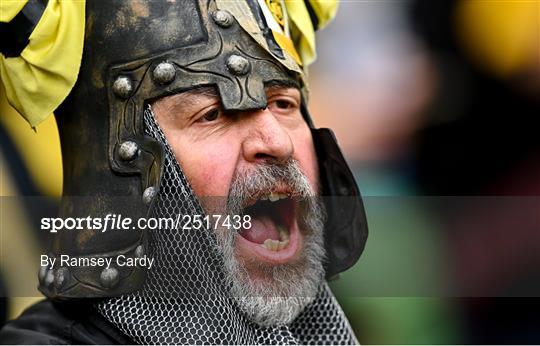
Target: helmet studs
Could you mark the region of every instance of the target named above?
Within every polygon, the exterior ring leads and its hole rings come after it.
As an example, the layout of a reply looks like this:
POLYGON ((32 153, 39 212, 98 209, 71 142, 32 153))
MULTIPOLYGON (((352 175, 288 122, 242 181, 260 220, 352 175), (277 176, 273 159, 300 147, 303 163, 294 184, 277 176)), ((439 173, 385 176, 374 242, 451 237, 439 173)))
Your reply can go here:
POLYGON ((212 17, 215 23, 220 26, 224 28, 230 27, 233 23, 234 20, 232 15, 227 11, 223 10, 217 10, 212 13, 212 17))
POLYGON ((66 268, 59 268, 54 277, 54 284, 57 289, 59 289, 63 287, 68 280, 70 274, 68 269, 66 268))
POLYGON ((115 81, 113 85, 113 90, 116 95, 121 98, 126 99, 130 96, 133 90, 133 87, 132 82, 129 78, 124 76, 119 76, 115 81))
POLYGON ((48 267, 46 266, 41 266, 39 272, 38 276, 40 283, 42 283, 43 284, 47 275, 48 269, 48 267))
POLYGON ((110 268, 105 268, 101 273, 100 277, 100 281, 103 286, 107 288, 111 288, 115 286, 118 282, 119 280, 119 273, 117 269, 112 267, 110 268))
POLYGON ((248 72, 250 68, 250 64, 248 60, 245 58, 241 56, 237 55, 232 55, 227 59, 226 63, 227 67, 231 73, 232 73, 236 75, 244 75, 248 72))
POLYGON ((144 247, 142 245, 138 245, 135 250, 135 256, 138 258, 142 258, 144 255, 144 247))
POLYGON ((144 204, 149 205, 152 201, 155 196, 156 192, 155 188, 153 187, 149 187, 144 190, 142 198, 144 204))
POLYGON ((155 82, 161 84, 166 84, 171 83, 174 79, 176 75, 176 71, 174 66, 172 63, 166 62, 162 62, 157 65, 153 71, 153 77, 155 82))
POLYGON ((54 270, 48 270, 44 279, 44 285, 48 287, 49 286, 54 282, 54 270))
POLYGON ((138 144, 132 141, 124 141, 120 146, 118 152, 120 158, 124 161, 130 161, 134 159, 138 154, 139 153, 139 149, 138 144))

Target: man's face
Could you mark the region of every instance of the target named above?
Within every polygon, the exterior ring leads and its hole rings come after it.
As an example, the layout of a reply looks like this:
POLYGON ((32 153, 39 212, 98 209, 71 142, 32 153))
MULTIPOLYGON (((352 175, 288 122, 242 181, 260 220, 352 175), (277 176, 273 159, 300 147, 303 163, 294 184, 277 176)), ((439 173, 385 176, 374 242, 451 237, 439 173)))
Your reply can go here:
POLYGON ((213 214, 249 214, 252 218, 250 227, 236 231, 220 229, 217 233, 224 257, 226 275, 232 286, 232 292, 241 307, 252 319, 261 324, 277 324, 290 322, 314 296, 323 276, 322 262, 324 255, 322 240, 322 226, 324 222, 324 209, 316 197, 318 189, 318 167, 310 130, 300 112, 301 98, 298 88, 276 85, 266 88, 268 105, 266 109, 238 112, 224 112, 214 88, 201 88, 160 99, 152 105, 156 119, 194 192, 200 199, 207 212, 213 214), (205 197, 222 197, 220 203, 205 197))

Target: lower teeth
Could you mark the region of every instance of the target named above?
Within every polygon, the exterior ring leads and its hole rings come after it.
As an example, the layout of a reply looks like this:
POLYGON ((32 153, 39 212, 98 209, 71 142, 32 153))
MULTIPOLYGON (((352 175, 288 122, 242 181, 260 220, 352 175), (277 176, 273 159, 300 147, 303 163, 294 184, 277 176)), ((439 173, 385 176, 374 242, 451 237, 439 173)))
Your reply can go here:
POLYGON ((290 236, 289 232, 286 227, 282 225, 278 225, 277 228, 279 232, 280 238, 280 240, 266 239, 262 245, 264 247, 269 250, 274 251, 278 251, 284 249, 289 244, 290 236))
POLYGON ((278 251, 284 249, 289 243, 289 239, 286 239, 282 241, 274 240, 270 239, 266 239, 263 244, 260 245, 267 249, 273 251, 278 251))

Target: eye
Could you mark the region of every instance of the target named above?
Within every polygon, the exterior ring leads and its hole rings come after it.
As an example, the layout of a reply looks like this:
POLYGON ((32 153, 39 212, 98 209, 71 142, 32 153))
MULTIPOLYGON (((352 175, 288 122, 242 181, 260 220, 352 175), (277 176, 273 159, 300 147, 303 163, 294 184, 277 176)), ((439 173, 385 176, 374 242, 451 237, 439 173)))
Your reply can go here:
POLYGON ((219 108, 213 108, 204 114, 199 120, 201 122, 209 122, 214 121, 219 117, 220 113, 221 113, 219 108))
POLYGON ((269 105, 270 109, 273 109, 274 111, 287 112, 287 113, 295 110, 298 108, 297 104, 293 99, 286 97, 282 98, 277 98, 271 101, 270 101, 269 105))
POLYGON ((293 107, 294 106, 291 102, 286 100, 280 99, 281 100, 277 100, 274 102, 277 108, 282 109, 289 109, 293 107))

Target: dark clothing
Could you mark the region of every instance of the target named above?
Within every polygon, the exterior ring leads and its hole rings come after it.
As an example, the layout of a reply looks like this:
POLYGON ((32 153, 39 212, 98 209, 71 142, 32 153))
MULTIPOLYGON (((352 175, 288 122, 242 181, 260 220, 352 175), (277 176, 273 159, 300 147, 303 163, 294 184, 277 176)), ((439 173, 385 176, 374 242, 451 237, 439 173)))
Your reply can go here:
POLYGON ((92 304, 84 303, 54 303, 49 300, 44 300, 30 307, 18 319, 8 322, 0 331, 0 344, 133 344, 133 342, 93 309, 92 304))

